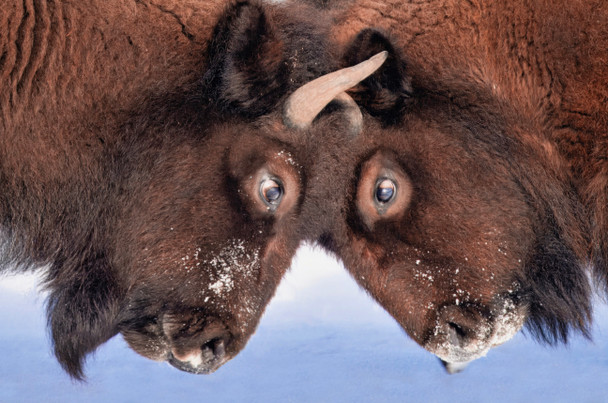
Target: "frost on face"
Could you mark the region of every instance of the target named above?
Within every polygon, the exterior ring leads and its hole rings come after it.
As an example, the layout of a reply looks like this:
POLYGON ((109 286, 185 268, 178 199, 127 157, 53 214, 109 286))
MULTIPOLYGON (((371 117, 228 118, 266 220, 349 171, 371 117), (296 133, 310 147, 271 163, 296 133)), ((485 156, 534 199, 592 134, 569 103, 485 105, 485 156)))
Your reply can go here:
POLYGON ((197 269, 204 270, 208 272, 210 282, 208 288, 217 296, 222 296, 231 292, 235 287, 235 282, 240 279, 253 276, 259 265, 259 248, 252 250, 247 249, 243 240, 235 239, 228 242, 228 245, 224 247, 212 257, 209 257, 205 259, 200 256, 201 248, 197 248, 192 254, 182 257, 182 265, 186 271, 191 271, 197 269))
POLYGON ((279 159, 290 165, 296 169, 299 175, 300 174, 301 174, 302 167, 294 158, 292 154, 288 151, 283 150, 275 154, 275 158, 279 159))
POLYGON ((224 291, 229 292, 233 290, 234 284, 231 273, 227 272, 219 273, 219 279, 213 284, 209 285, 209 289, 213 291, 217 295, 221 295, 224 291))
POLYGON ((214 258, 202 262, 210 272, 210 277, 212 281, 208 288, 214 292, 218 296, 231 292, 234 288, 235 283, 234 278, 238 276, 248 277, 252 276, 258 265, 259 259, 259 248, 249 253, 246 249, 242 240, 232 240, 231 245, 224 247, 214 258))
POLYGON ((277 157, 281 158, 282 159, 289 164, 297 168, 301 168, 300 167, 295 161, 291 153, 287 151, 284 150, 277 153, 277 157))
POLYGON ((520 330, 523 325, 525 317, 522 313, 518 312, 514 302, 510 299, 506 299, 501 309, 496 316, 494 333, 491 341, 492 347, 494 347, 504 343, 510 339, 520 330))

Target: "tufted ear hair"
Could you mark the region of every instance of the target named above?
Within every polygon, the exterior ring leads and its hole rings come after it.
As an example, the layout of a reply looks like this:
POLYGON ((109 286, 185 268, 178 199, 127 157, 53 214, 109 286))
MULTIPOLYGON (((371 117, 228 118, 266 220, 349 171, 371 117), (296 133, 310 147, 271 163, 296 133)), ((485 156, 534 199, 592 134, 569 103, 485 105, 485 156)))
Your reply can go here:
POLYGON ((412 87, 410 79, 407 74, 405 62, 390 40, 382 33, 373 29, 364 29, 357 35, 348 48, 344 56, 344 64, 350 66, 361 62, 382 51, 388 51, 388 57, 384 64, 373 74, 348 92, 370 115, 378 117, 386 124, 395 124, 401 119, 408 100, 412 95, 412 87))
POLYGON ((203 80, 206 94, 210 102, 216 104, 223 112, 234 113, 248 117, 256 117, 270 112, 279 100, 288 80, 288 65, 285 59, 284 44, 264 5, 255 1, 238 1, 228 7, 216 26, 208 52, 209 64, 203 80))
MULTIPOLYGON (((55 354, 60 364, 69 375, 78 380, 84 380, 83 366, 86 355, 115 335, 117 331, 115 323, 119 308, 119 295, 116 285, 103 256, 97 256, 79 264, 78 270, 65 278, 58 276, 48 282, 47 287, 50 291, 47 308, 48 322, 54 345, 55 354)), ((66 273, 70 271, 65 268, 67 262, 63 262, 61 270, 53 266, 52 271, 56 273, 66 273)))

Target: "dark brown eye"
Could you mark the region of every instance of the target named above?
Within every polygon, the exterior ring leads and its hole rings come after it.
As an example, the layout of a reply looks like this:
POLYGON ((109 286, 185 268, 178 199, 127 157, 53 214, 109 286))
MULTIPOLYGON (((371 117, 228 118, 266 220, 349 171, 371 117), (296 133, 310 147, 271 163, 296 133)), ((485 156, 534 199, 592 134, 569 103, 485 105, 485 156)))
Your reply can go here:
POLYGON ((389 203, 393 198, 396 192, 396 187, 395 183, 391 180, 386 178, 378 181, 376 187, 375 193, 375 197, 377 202, 383 204, 389 203))
POLYGON ((267 178, 262 181, 260 185, 260 195, 265 204, 271 209, 274 210, 280 203, 284 193, 283 187, 281 183, 278 179, 267 178))

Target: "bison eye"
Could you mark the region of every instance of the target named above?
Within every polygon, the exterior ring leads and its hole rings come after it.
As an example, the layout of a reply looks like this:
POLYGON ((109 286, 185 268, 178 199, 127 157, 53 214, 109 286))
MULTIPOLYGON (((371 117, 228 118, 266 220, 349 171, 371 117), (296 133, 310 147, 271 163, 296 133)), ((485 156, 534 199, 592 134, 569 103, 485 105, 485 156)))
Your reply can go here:
POLYGON ((376 201, 381 204, 385 204, 390 202, 393 199, 396 192, 396 185, 392 180, 384 178, 379 180, 376 185, 375 194, 376 201))
POLYGON ((360 217, 367 228, 373 232, 376 223, 382 221, 395 223, 403 217, 409 206, 413 193, 413 183, 398 162, 396 156, 392 152, 381 150, 362 164, 356 192, 356 206, 360 217))
POLYGON ((262 181, 260 185, 260 197, 269 208, 273 211, 280 204, 282 197, 284 193, 283 187, 281 183, 278 179, 267 178, 262 181))

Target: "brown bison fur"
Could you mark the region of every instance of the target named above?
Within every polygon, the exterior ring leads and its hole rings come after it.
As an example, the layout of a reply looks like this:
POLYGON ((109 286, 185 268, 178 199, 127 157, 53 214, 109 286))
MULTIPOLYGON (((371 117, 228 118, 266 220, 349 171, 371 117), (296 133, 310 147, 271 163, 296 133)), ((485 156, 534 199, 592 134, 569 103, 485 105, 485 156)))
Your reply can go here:
POLYGON ((282 123, 280 101, 298 86, 330 70, 328 51, 321 40, 328 24, 304 7, 289 10, 256 2, 134 1, 107 0, 70 3, 37 1, 4 3, 0 24, 0 178, 1 262, 4 271, 22 271, 44 267, 48 299, 48 318, 58 360, 70 375, 82 379, 84 357, 119 332, 135 351, 149 358, 168 361, 182 370, 199 373, 211 372, 240 351, 249 339, 299 243, 298 215, 306 177, 304 152, 296 153, 297 143, 310 140, 287 130, 282 123), (281 200, 268 204, 254 179, 282 186, 281 200))
POLYGON ((489 348, 510 338, 524 320, 531 332, 546 342, 566 341, 571 329, 587 334, 591 318, 590 289, 585 271, 591 261, 600 285, 606 285, 608 232, 607 194, 608 63, 608 6, 603 2, 462 2, 446 0, 423 2, 348 0, 316 3, 335 19, 331 37, 344 52, 344 65, 349 65, 385 48, 391 53, 387 64, 349 93, 379 123, 369 120, 355 148, 345 153, 326 178, 341 177, 345 182, 317 185, 343 195, 325 215, 336 217, 319 229, 318 240, 341 257, 352 274, 398 321, 415 340, 448 362, 464 362, 484 354, 489 348), (373 192, 384 177, 396 184, 395 206, 381 204, 373 192))

